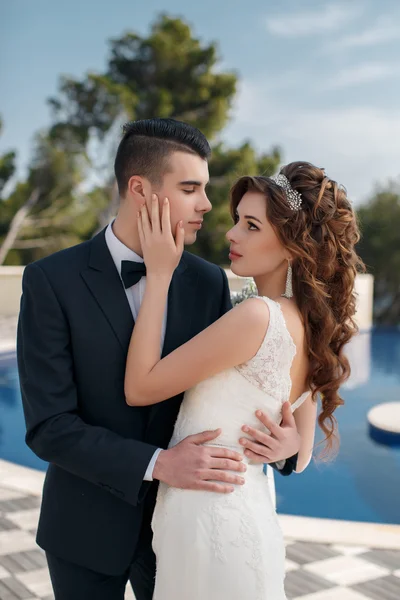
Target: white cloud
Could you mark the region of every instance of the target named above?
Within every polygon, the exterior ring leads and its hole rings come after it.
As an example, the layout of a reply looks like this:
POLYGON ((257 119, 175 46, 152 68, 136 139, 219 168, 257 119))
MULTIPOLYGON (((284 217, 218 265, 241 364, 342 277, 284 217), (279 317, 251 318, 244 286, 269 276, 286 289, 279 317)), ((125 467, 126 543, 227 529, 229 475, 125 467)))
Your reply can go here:
POLYGON ((295 105, 284 105, 282 98, 274 97, 274 89, 261 84, 244 81, 236 104, 234 118, 225 135, 229 142, 236 144, 246 138, 251 140, 260 150, 267 151, 272 145, 279 144, 283 149, 285 163, 295 160, 306 160, 326 169, 328 174, 346 186, 350 198, 357 203, 367 198, 374 188, 375 182, 384 182, 388 179, 397 177, 400 172, 399 152, 400 126, 400 109, 388 110, 366 107, 350 107, 338 108, 326 107, 315 109, 302 108, 295 105))
POLYGON ((342 51, 354 48, 369 47, 387 43, 393 40, 400 39, 400 25, 391 23, 388 19, 384 19, 371 27, 362 31, 352 34, 346 35, 336 40, 327 46, 327 49, 331 51, 342 51))
POLYGON ((328 79, 325 86, 325 89, 336 89, 378 81, 389 78, 395 77, 400 74, 400 66, 398 63, 394 64, 379 62, 370 62, 343 69, 338 72, 328 79))
POLYGON ((357 3, 353 3, 353 7, 343 3, 330 3, 317 10, 307 12, 303 11, 293 14, 286 12, 276 16, 268 17, 266 21, 267 30, 272 34, 283 37, 298 37, 302 36, 324 34, 347 24, 360 14, 361 10, 361 6, 357 3))

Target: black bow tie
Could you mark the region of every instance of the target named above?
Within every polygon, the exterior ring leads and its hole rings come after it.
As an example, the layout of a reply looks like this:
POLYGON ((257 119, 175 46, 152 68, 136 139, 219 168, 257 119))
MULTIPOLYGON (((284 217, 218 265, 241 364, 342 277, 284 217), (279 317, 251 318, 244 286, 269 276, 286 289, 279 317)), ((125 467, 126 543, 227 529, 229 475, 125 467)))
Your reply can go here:
POLYGON ((121 277, 124 284, 125 289, 126 289, 138 283, 143 276, 146 276, 146 267, 144 263, 141 263, 127 260, 123 260, 121 263, 121 277))

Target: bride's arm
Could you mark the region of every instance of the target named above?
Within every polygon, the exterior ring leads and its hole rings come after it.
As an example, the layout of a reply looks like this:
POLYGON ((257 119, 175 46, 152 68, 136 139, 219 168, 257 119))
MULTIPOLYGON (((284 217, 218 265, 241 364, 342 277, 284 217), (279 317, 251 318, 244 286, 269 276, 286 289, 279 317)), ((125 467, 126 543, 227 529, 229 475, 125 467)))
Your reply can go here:
POLYGON ((311 393, 302 404, 293 414, 298 432, 300 436, 300 446, 298 454, 297 464, 295 470, 296 473, 300 473, 305 470, 311 460, 313 451, 317 414, 317 403, 312 400, 311 393))
POLYGON ((264 338, 269 322, 269 308, 261 299, 248 299, 227 313, 213 324, 160 361, 161 324, 170 281, 166 278, 147 277, 147 279, 145 294, 132 335, 128 354, 125 378, 125 390, 126 402, 132 406, 151 405, 172 397, 190 388, 201 381, 226 369, 250 360, 257 352, 264 338))

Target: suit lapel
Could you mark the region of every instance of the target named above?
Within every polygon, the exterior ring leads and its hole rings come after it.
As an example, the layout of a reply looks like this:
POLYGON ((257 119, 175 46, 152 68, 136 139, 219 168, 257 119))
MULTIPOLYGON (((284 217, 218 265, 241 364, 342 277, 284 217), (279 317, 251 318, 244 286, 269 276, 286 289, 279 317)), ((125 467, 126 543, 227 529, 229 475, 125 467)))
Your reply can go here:
MULTIPOLYGON (((174 351, 177 348, 188 341, 192 336, 192 322, 195 311, 195 304, 197 292, 197 284, 198 276, 196 271, 187 267, 183 256, 180 263, 173 276, 169 290, 166 332, 162 354, 162 358, 174 351)), ((158 412, 164 404, 164 402, 152 405, 148 425, 149 426, 158 412)))
POLYGON ((196 298, 197 274, 198 273, 188 268, 183 257, 173 276, 169 290, 168 299, 168 305, 166 331, 162 355, 164 357, 173 351, 191 338, 191 326, 193 315, 193 304, 196 298))
POLYGON ((96 300, 120 343, 122 351, 125 355, 128 349, 134 323, 134 321, 122 282, 107 246, 105 239, 105 229, 96 236, 91 240, 89 263, 88 268, 84 270, 81 274, 86 284, 96 300))
MULTIPOLYGON (((119 275, 105 241, 105 229, 91 240, 89 263, 87 268, 81 272, 83 279, 96 300, 120 343, 123 354, 122 357, 125 361, 131 337, 134 321, 124 288, 119 275)), ((169 289, 168 300, 167 323, 162 355, 164 357, 189 340, 192 336, 192 320, 195 313, 195 307, 198 273, 186 265, 184 254, 174 274, 169 289)), ((151 407, 148 427, 161 406, 165 403, 160 403, 151 407)))

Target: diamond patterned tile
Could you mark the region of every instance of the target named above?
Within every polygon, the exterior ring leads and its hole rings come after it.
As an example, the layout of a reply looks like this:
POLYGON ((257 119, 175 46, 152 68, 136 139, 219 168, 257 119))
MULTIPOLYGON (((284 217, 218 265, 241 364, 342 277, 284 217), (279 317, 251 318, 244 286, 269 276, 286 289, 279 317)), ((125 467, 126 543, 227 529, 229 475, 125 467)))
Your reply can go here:
POLYGON ((13 490, 5 488, 0 488, 0 501, 2 501, 11 500, 23 497, 24 495, 23 493, 13 490))
POLYGON ((348 588, 336 587, 331 589, 320 592, 309 594, 304 595, 293 600, 369 600, 366 596, 348 588))
POLYGON ((7 514, 7 518, 15 525, 13 526, 25 530, 31 530, 35 529, 38 523, 40 510, 39 508, 28 509, 30 510, 15 511, 7 514))
POLYGON ((384 567, 388 568, 392 570, 400 568, 400 551, 396 550, 376 549, 368 551, 362 555, 362 558, 378 565, 384 567))
POLYGON ((44 569, 40 569, 23 573, 16 575, 17 579, 23 583, 31 592, 40 598, 47 596, 52 592, 51 580, 47 568, 42 568, 44 569))
POLYGON ((4 500, 0 500, 0 512, 5 513, 36 508, 40 507, 40 498, 36 496, 30 495, 28 496, 23 496, 19 498, 4 500))
POLYGON ((29 551, 15 553, 4 556, 0 556, 0 565, 12 573, 18 573, 20 572, 38 569, 46 566, 46 559, 43 551, 37 549, 29 551))
POLYGON ((13 529, 17 528, 16 527, 14 523, 5 517, 1 516, 0 517, 0 531, 5 531, 13 529))
MULTIPOLYGON (((353 545, 337 545, 290 540, 286 540, 286 575, 285 586, 288 600, 400 600, 400 551, 382 550, 353 545)), ((0 486, 0 600, 54 600, 44 552, 36 546, 35 540, 40 498, 18 492, 14 493, 0 486)), ((125 600, 135 600, 129 583, 126 589, 125 600)))
POLYGON ((331 548, 331 546, 323 544, 315 544, 303 542, 295 542, 286 549, 286 555, 288 559, 301 565, 303 565, 320 560, 338 556, 341 554, 337 551, 331 548))
POLYGON ((319 576, 301 569, 297 569, 287 573, 285 580, 285 589, 288 599, 293 599, 309 593, 317 592, 326 589, 334 587, 334 584, 319 576))
POLYGON ((392 575, 376 579, 352 586, 353 589, 362 593, 369 599, 376 600, 399 600, 400 596, 400 579, 392 575))
POLYGON ((338 552, 343 555, 359 555, 368 552, 369 548, 367 548, 364 546, 341 545, 334 545, 333 544, 332 549, 338 552))
POLYGON ((2 556, 16 552, 20 552, 30 550, 36 548, 35 538, 29 534, 22 530, 14 529, 15 530, 4 531, 0 532, 0 556, 2 556))
POLYGON ((10 574, 4 567, 0 565, 0 579, 2 579, 10 576, 10 574))
POLYGON ((10 577, 11 578, 0 579, 0 599, 9 600, 27 600, 31 598, 32 594, 23 584, 14 578, 10 577))
POLYGON ((390 574, 388 570, 384 568, 368 562, 358 557, 350 556, 340 556, 333 558, 319 561, 307 565, 303 568, 313 573, 323 577, 339 586, 351 585, 390 574))
POLYGON ((287 559, 285 561, 285 571, 286 573, 295 569, 297 569, 301 567, 296 563, 287 559))

